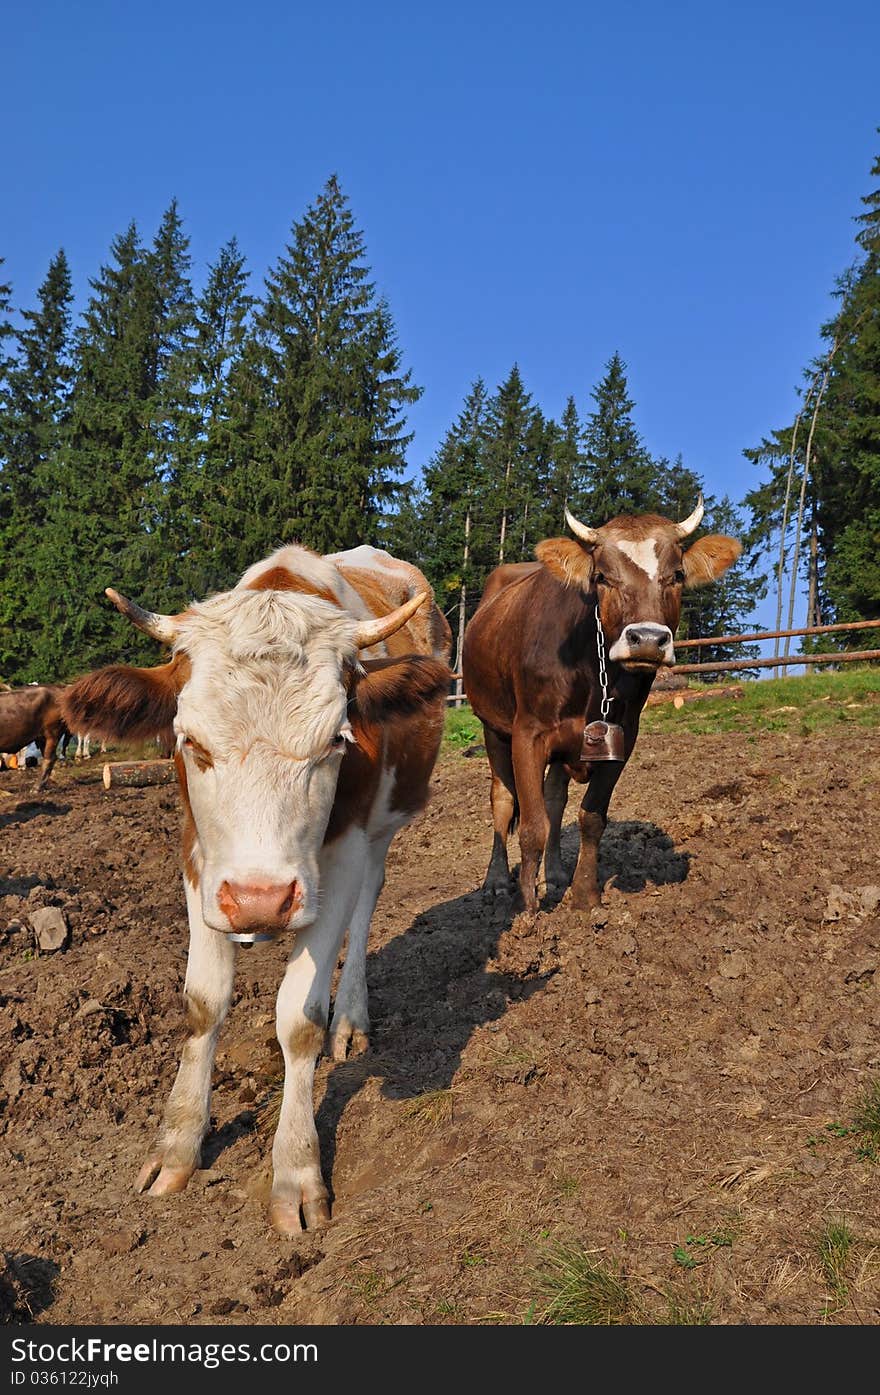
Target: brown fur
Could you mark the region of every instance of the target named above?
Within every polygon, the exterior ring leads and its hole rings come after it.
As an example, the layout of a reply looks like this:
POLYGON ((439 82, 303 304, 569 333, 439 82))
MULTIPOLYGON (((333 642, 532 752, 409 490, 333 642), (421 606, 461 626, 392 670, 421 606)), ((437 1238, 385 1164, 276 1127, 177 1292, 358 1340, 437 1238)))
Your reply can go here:
POLYGON ((84 676, 64 691, 61 700, 61 710, 67 724, 73 731, 88 731, 102 738, 122 738, 141 739, 167 733, 176 714, 178 695, 190 675, 190 661, 182 652, 165 664, 150 669, 113 665, 84 676))
MULTIPOLYGON (((428 588, 421 573, 408 563, 400 563, 398 567, 379 574, 371 569, 335 564, 340 573, 359 595, 375 618, 382 618, 428 588), (393 582, 390 575, 393 569, 395 574, 393 582)), ((432 602, 423 605, 407 623, 384 641, 390 657, 401 657, 414 652, 448 660, 451 653, 452 637, 449 625, 439 608, 432 602)))
POLYGON ((287 1044, 292 1056, 299 1058, 310 1058, 316 1056, 322 1047, 324 1038, 325 1026, 306 1020, 301 1023, 293 1030, 287 1044))
POLYGON ((287 591, 317 597, 339 608, 340 603, 337 597, 331 592, 281 566, 276 566, 261 574, 248 584, 245 589, 287 591))
MULTIPOLYGON (((13 753, 35 741, 40 746, 43 757, 43 768, 39 784, 44 785, 51 775, 55 762, 58 742, 68 731, 61 705, 63 689, 53 685, 31 685, 23 688, 6 690, 0 694, 0 751, 13 753)), ((76 731, 87 729, 73 726, 68 729, 76 731)))
POLYGON ((451 675, 447 665, 423 655, 409 655, 402 659, 365 660, 362 673, 353 675, 349 714, 356 740, 343 757, 336 794, 325 841, 332 842, 354 825, 365 826, 374 803, 383 767, 394 769, 395 783, 392 792, 392 808, 406 814, 415 813, 427 801, 428 783, 442 736, 446 695, 451 675))
POLYGON ((214 1025, 216 1018, 202 998, 188 990, 184 995, 187 1019, 191 1032, 195 1036, 205 1035, 214 1025))
POLYGON ((686 578, 686 587, 691 588, 699 587, 711 583, 739 558, 742 550, 741 544, 737 540, 719 535, 711 535, 698 540, 684 553, 683 562, 686 578))
POLYGON ((197 834, 188 793, 188 785, 184 759, 181 752, 175 752, 174 759, 180 792, 183 811, 182 834, 182 858, 185 877, 194 890, 199 887, 199 876, 195 863, 195 850, 197 843, 197 834))

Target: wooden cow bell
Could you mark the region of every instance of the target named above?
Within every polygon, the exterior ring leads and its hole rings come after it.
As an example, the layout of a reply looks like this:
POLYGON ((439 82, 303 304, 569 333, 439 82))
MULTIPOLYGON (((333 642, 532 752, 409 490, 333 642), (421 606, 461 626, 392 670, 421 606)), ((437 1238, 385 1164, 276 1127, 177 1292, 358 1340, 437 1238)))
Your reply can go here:
POLYGON ((586 762, 618 761, 622 763, 625 759, 625 742, 623 729, 619 724, 607 722, 603 720, 596 720, 585 725, 580 760, 586 762))

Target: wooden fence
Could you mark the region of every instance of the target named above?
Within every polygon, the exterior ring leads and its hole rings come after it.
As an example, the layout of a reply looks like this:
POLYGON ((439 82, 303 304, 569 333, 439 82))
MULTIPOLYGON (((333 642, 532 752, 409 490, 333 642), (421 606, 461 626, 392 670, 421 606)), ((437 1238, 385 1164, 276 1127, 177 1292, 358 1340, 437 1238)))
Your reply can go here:
MULTIPOLYGON (((676 664, 674 672, 680 675, 714 672, 729 672, 760 668, 781 668, 797 666, 862 662, 880 660, 880 649, 808 655, 802 654, 706 663, 676 664)), ((866 630, 880 628, 880 619, 773 631, 768 631, 675 641, 676 650, 761 641, 772 639, 866 630)), ((447 703, 463 704, 467 699, 464 695, 453 693, 447 696, 447 703)), ((463 675, 455 672, 451 677, 458 681, 463 675)))

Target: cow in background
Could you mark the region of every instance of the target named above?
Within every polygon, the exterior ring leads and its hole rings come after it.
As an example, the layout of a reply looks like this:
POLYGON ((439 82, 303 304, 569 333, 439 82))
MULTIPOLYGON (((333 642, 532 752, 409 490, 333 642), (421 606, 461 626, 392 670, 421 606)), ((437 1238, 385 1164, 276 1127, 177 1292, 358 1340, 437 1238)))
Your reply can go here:
POLYGON ((518 815, 521 856, 520 885, 526 911, 537 910, 536 879, 543 855, 547 888, 562 889, 567 883, 560 856, 560 831, 571 777, 588 784, 579 815, 581 844, 571 888, 571 906, 584 909, 600 902, 596 861, 612 792, 635 745, 641 713, 659 665, 674 664, 673 635, 679 622, 683 588, 706 585, 721 575, 741 554, 738 541, 719 535, 704 536, 685 550, 683 544, 703 519, 702 498, 691 516, 679 524, 656 515, 619 516, 597 529, 582 524, 566 510, 566 521, 577 539, 553 538, 537 544, 537 562, 503 565, 489 575, 480 603, 465 633, 462 661, 465 689, 473 709, 482 722, 490 768, 494 840, 484 887, 487 896, 509 889, 507 838, 518 815), (620 759, 589 761, 584 727, 603 718, 622 728, 620 759), (606 665, 608 704, 603 712, 600 655, 606 665))
POLYGON ((63 689, 59 686, 34 684, 0 693, 0 750, 7 752, 18 752, 34 741, 39 746, 43 760, 42 769, 37 788, 42 789, 50 778, 56 762, 59 741, 68 734, 59 704, 63 689))
POLYGON ((329 1029, 332 1055, 339 1060, 369 1032, 365 964, 369 925, 384 879, 385 857, 392 838, 424 805, 444 723, 451 635, 421 572, 375 549, 361 548, 326 559, 291 545, 249 569, 235 588, 168 617, 147 612, 113 591, 106 593, 128 619, 173 650, 169 661, 154 668, 107 667, 81 678, 64 693, 67 723, 106 737, 149 737, 173 724, 183 812, 183 861, 191 943, 184 991, 190 1031, 159 1135, 137 1182, 154 1197, 182 1190, 197 1166, 209 1116, 211 1073, 217 1035, 232 997, 236 947, 289 932, 292 949, 277 1001, 277 1032, 285 1062, 284 1091, 273 1149, 272 1224, 285 1235, 330 1218, 311 1103, 314 1068, 328 1019, 331 980, 346 929, 349 943, 329 1029))

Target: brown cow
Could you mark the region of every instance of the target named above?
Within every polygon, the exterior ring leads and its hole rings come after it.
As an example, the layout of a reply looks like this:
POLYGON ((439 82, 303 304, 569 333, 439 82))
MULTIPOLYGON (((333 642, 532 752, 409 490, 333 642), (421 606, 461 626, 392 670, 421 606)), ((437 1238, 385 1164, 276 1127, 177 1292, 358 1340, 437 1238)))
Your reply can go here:
POLYGON ((579 909, 598 904, 597 856, 612 792, 636 741, 640 715, 659 665, 674 663, 673 635, 679 621, 683 588, 709 584, 737 559, 742 548, 736 540, 718 535, 705 536, 683 551, 683 542, 699 525, 703 512, 702 498, 693 514, 680 524, 655 515, 619 516, 597 529, 586 527, 566 511, 566 520, 578 539, 552 538, 537 545, 538 562, 502 566, 490 575, 479 606, 466 631, 462 661, 465 688, 473 709, 482 721, 492 777, 493 849, 483 891, 491 895, 509 888, 507 840, 518 814, 521 855, 520 883, 526 911, 537 910, 536 879, 543 854, 548 888, 561 889, 567 884, 560 857, 560 831, 570 778, 589 783, 579 816, 582 843, 571 887, 571 905, 579 909), (584 726, 605 717, 622 728, 620 759, 588 760, 584 726), (600 642, 606 657, 608 702, 603 710, 600 674, 600 642))
POLYGON ((184 1188, 198 1163, 201 1141, 209 1121, 212 1066, 217 1036, 232 997, 236 947, 289 933, 290 955, 277 1000, 277 1032, 285 1062, 285 1083, 273 1151, 272 1223, 285 1235, 320 1224, 330 1216, 311 1104, 314 1067, 327 1024, 333 974, 346 930, 349 945, 330 1021, 331 1050, 338 1060, 367 1036, 368 1022, 365 964, 368 928, 384 878, 385 859, 392 837, 423 807, 444 724, 450 633, 421 573, 372 548, 322 559, 302 547, 288 546, 248 570, 236 587, 173 616, 151 615, 112 591, 111 599, 139 628, 174 647, 170 662, 146 669, 112 666, 81 678, 64 695, 70 725, 105 736, 152 735, 173 724, 184 817, 182 856, 191 941, 184 992, 191 1031, 159 1134, 138 1179, 138 1188, 158 1197, 184 1188))
POLYGON ((42 790, 54 770, 59 741, 67 732, 59 703, 62 687, 36 684, 0 693, 0 751, 17 752, 34 740, 39 745, 43 756, 42 772, 37 788, 42 790))

